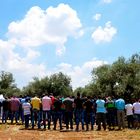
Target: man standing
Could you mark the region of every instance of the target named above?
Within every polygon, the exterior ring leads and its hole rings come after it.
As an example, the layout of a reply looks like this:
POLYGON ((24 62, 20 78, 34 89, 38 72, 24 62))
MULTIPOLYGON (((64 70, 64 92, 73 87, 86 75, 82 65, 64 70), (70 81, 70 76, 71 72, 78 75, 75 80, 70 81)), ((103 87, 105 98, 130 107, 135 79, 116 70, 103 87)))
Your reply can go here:
POLYGON ((96 113, 96 119, 98 127, 97 131, 98 130, 101 130, 101 122, 103 126, 104 131, 105 129, 106 131, 106 114, 105 101, 99 96, 96 102, 96 108, 97 106, 96 113))
POLYGON ((40 98, 37 97, 37 94, 35 97, 31 99, 32 113, 32 129, 34 129, 34 123, 35 115, 37 115, 37 117, 38 129, 40 129, 40 119, 41 121, 40 116, 41 102, 40 98))
POLYGON ((72 121, 73 117, 73 100, 69 97, 71 96, 67 96, 67 98, 65 98, 63 102, 65 109, 65 119, 66 125, 66 129, 69 129, 69 122, 70 124, 70 129, 73 129, 73 119, 72 121))
POLYGON ((18 119, 19 111, 20 103, 19 99, 14 96, 13 96, 10 101, 11 117, 11 124, 13 124, 14 117, 16 121, 16 123, 18 123, 18 119))
POLYGON ((125 103, 124 99, 120 98, 118 98, 115 102, 115 106, 117 110, 117 116, 118 126, 118 130, 121 130, 122 127, 124 130, 125 126, 125 103))
POLYGON ((83 102, 81 98, 80 99, 80 94, 78 91, 77 96, 78 97, 74 100, 75 114, 76 127, 76 131, 79 131, 79 124, 81 121, 82 125, 82 130, 84 130, 84 125, 83 112, 83 102))
POLYGON ((44 129, 46 129, 46 118, 48 121, 48 129, 50 129, 51 119, 51 111, 50 113, 51 109, 52 101, 50 97, 49 98, 48 93, 45 93, 47 94, 43 96, 42 101, 42 105, 43 115, 43 119, 44 129))
POLYGON ((89 129, 89 125, 91 122, 91 130, 93 130, 94 122, 94 115, 93 104, 90 98, 90 96, 88 96, 87 99, 88 100, 84 102, 85 114, 86 130, 87 132, 89 129))
POLYGON ((29 102, 28 103, 28 99, 25 99, 25 101, 22 105, 23 112, 25 121, 25 129, 28 129, 29 125, 29 120, 31 113, 31 106, 29 102))
POLYGON ((135 103, 133 103, 134 119, 134 127, 135 129, 139 129, 140 127, 140 103, 138 98, 135 103))
POLYGON ((59 99, 58 97, 58 99, 56 98, 54 102, 54 119, 53 117, 54 121, 53 119, 54 123, 54 130, 56 130, 57 120, 59 119, 60 130, 62 130, 62 114, 61 109, 62 103, 59 99))

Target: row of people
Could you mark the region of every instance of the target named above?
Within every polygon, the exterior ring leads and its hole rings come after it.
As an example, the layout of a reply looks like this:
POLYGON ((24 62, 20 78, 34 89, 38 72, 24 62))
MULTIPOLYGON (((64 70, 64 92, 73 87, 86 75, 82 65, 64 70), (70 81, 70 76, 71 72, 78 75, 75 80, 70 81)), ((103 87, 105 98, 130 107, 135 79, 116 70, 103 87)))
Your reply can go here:
POLYGON ((85 124, 86 126, 86 130, 89 130, 89 126, 92 131, 94 129, 94 125, 96 122, 97 126, 97 130, 101 130, 101 124, 103 125, 103 129, 106 130, 106 126, 108 126, 109 131, 110 130, 115 128, 115 125, 118 125, 118 129, 125 128, 125 113, 127 117, 128 127, 131 128, 137 128, 139 127, 140 119, 140 104, 138 101, 133 104, 127 103, 126 105, 124 99, 120 98, 116 100, 112 99, 109 97, 105 99, 105 100, 100 97, 97 98, 99 99, 91 99, 89 96, 85 98, 81 98, 79 93, 78 93, 76 98, 66 97, 65 99, 55 98, 54 96, 46 94, 41 99, 36 96, 32 98, 27 97, 25 98, 19 98, 13 97, 10 99, 5 98, 1 104, 2 108, 3 108, 2 117, 2 123, 6 123, 9 118, 13 124, 14 118, 17 124, 19 119, 21 119, 23 124, 24 122, 25 124, 25 128, 29 128, 29 121, 31 121, 31 125, 33 130, 36 122, 39 130, 41 128, 41 124, 43 124, 44 129, 46 129, 46 121, 47 123, 48 129, 51 129, 51 122, 53 122, 53 129, 56 130, 57 121, 59 120, 60 131, 62 128, 63 130, 62 125, 63 121, 66 125, 66 129, 69 129, 69 125, 71 130, 72 128, 73 130, 73 123, 75 120, 76 127, 76 131, 79 131, 79 124, 81 121, 81 127, 84 131, 85 124))

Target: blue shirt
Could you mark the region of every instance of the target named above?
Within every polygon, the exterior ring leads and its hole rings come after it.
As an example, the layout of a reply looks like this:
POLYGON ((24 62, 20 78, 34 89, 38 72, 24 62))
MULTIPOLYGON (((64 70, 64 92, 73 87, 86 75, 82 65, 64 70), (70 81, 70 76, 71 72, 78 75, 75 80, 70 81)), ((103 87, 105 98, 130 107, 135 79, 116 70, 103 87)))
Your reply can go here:
POLYGON ((124 110, 125 108, 125 103, 124 99, 121 98, 117 100, 116 99, 115 106, 117 109, 118 110, 124 110))
POLYGON ((104 100, 100 99, 99 98, 96 102, 97 106, 97 113, 106 113, 105 102, 104 100))

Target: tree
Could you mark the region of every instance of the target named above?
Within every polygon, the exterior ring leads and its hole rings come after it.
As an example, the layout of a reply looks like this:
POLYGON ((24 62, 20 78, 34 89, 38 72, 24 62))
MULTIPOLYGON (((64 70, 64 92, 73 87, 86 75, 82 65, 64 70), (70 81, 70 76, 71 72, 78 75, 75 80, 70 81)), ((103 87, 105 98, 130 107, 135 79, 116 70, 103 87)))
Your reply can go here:
POLYGON ((6 96, 19 95, 20 91, 17 87, 15 83, 15 81, 13 77, 12 73, 7 72, 3 71, 1 71, 0 76, 0 94, 2 94, 6 96))
POLYGON ((40 79, 36 77, 34 77, 32 82, 29 83, 29 85, 23 88, 23 93, 26 94, 31 95, 29 96, 34 96, 35 94, 39 94, 37 95, 42 96, 43 93, 47 91, 48 93, 52 93, 56 96, 60 95, 65 96, 71 94, 72 90, 72 88, 70 84, 71 79, 66 75, 64 75, 64 74, 60 72, 61 73, 54 74, 49 77, 45 76, 47 77, 40 79))
POLYGON ((104 96, 112 95, 114 96, 118 95, 123 97, 126 98, 131 99, 132 97, 135 98, 140 98, 139 91, 140 93, 140 55, 138 54, 134 54, 127 60, 123 57, 119 57, 117 61, 116 61, 111 65, 104 65, 99 67, 92 70, 93 83, 93 87, 96 87, 96 89, 98 92, 98 94, 100 94, 104 96))

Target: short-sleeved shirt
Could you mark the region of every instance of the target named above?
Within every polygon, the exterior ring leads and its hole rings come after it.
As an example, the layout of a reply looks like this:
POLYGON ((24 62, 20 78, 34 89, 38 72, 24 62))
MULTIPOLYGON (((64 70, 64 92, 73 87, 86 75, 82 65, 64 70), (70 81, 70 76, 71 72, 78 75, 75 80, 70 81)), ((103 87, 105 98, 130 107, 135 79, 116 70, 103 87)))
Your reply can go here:
POLYGON ((125 108, 125 103, 124 99, 121 98, 115 101, 115 106, 117 109, 118 110, 124 110, 125 108))
POLYGON ((133 105, 134 114, 140 114, 140 103, 139 102, 135 102, 133 105))
POLYGON ((25 116, 26 115, 30 115, 31 113, 30 108, 31 110, 31 106, 30 103, 26 102, 25 101, 22 105, 23 111, 25 116))
POLYGON ((73 111, 73 100, 72 100, 68 97, 69 98, 65 98, 63 102, 64 106, 65 106, 65 110, 68 111, 73 111))
POLYGON ((100 99, 99 98, 96 102, 97 107, 96 111, 98 112, 96 113, 106 113, 105 102, 104 100, 100 99))
POLYGON ((87 113, 93 112, 93 103, 89 100, 87 100, 84 104, 84 105, 86 108, 85 109, 87 113))
POLYGON ((127 117, 129 115, 133 115, 133 105, 131 104, 126 104, 125 107, 127 117))
POLYGON ((32 110, 33 109, 35 109, 40 110, 41 106, 41 100, 37 97, 35 97, 31 99, 32 110))
POLYGON ((20 102, 19 99, 14 97, 15 98, 11 98, 10 103, 11 112, 12 111, 18 111, 20 106, 20 102))
POLYGON ((75 108, 78 109, 82 109, 83 108, 82 103, 83 105, 83 102, 81 98, 77 98, 74 100, 75 106, 75 108))
POLYGON ((42 107, 43 111, 50 111, 51 109, 52 101, 50 97, 46 96, 45 95, 42 99, 42 107))

